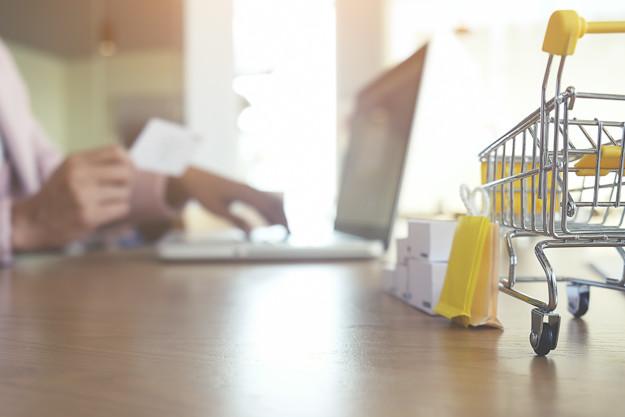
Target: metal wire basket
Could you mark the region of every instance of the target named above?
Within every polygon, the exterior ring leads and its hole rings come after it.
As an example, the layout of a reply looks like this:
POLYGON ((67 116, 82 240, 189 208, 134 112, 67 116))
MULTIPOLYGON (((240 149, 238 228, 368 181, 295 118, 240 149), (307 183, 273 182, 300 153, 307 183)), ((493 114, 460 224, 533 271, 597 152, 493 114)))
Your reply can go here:
MULTIPOLYGON (((572 86, 561 91, 561 81, 566 57, 574 53, 577 40, 587 33, 610 33, 625 32, 625 22, 587 22, 573 11, 557 11, 550 18, 542 49, 549 55, 542 85, 540 107, 478 154, 482 164, 482 187, 489 194, 491 220, 509 228, 505 239, 509 257, 509 274, 499 284, 500 290, 533 305, 530 342, 537 355, 544 355, 557 347, 560 318, 554 311, 557 306, 557 277, 545 253, 547 248, 588 247, 615 247, 625 262, 625 194, 622 190, 625 161, 625 123, 621 121, 578 119, 574 117, 573 111, 582 101, 594 104, 625 102, 625 95, 576 92, 572 86), (536 244, 535 253, 545 273, 548 287, 548 301, 541 301, 515 289, 517 258, 512 239, 531 236, 544 236, 548 238, 536 244), (555 79, 555 95, 547 100, 547 87, 552 74, 554 55, 560 56, 555 79)), ((578 318, 588 311, 590 285, 625 291, 625 269, 622 278, 602 281, 571 279, 568 285, 569 311, 578 318)))

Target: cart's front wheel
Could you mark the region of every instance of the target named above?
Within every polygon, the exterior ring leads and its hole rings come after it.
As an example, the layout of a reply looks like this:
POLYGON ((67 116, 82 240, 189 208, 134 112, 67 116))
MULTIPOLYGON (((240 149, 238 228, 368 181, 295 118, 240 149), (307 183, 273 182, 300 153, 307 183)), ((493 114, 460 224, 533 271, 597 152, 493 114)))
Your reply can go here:
POLYGON ((583 316, 587 312, 589 307, 589 303, 590 287, 587 285, 583 285, 574 283, 570 283, 567 287, 568 305, 568 310, 574 317, 579 318, 583 316))
POLYGON ((530 333, 530 343, 535 352, 539 356, 544 356, 548 354, 555 346, 555 336, 556 338, 555 330, 547 323, 543 323, 542 327, 542 331, 540 335, 533 332, 530 333))

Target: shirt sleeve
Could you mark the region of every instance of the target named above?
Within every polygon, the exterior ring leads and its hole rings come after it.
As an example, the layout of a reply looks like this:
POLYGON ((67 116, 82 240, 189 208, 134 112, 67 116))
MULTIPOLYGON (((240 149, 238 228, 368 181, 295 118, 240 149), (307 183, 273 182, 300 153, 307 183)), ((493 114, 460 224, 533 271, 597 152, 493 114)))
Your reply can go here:
POLYGON ((166 201, 166 195, 167 177, 162 175, 145 171, 137 171, 132 189, 131 200, 131 209, 129 217, 130 222, 135 223, 158 220, 168 220, 177 216, 180 211, 181 207, 170 207, 166 201))
POLYGON ((63 159, 63 155, 55 145, 50 140, 37 121, 33 117, 32 138, 34 151, 37 162, 37 166, 42 184, 61 163, 63 159))
POLYGON ((0 201, 0 267, 4 267, 10 265, 12 261, 11 228, 11 200, 8 198, 1 198, 0 201))
MULTIPOLYGON (((12 201, 10 193, 11 175, 11 170, 5 158, 0 158, 0 267, 11 265, 12 257, 12 241, 11 236, 12 230, 11 211, 12 201)), ((4 144, 0 142, 0 147, 4 144)))

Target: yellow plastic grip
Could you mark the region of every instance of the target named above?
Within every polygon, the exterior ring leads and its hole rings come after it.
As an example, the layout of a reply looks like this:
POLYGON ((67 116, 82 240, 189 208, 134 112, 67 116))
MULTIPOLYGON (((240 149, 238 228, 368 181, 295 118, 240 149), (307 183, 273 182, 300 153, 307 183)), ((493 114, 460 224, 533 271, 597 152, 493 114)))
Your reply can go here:
POLYGON ((543 43, 543 51, 559 56, 572 55, 575 51, 577 41, 587 33, 625 33, 625 21, 599 22, 588 22, 572 10, 561 10, 553 13, 550 18, 543 43))

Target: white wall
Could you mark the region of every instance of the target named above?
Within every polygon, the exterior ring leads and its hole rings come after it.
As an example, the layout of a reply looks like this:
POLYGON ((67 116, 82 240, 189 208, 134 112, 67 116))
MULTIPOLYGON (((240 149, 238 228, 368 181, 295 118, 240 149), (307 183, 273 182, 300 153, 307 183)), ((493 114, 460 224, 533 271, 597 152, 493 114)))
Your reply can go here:
MULTIPOLYGON (((236 127, 236 97, 232 90, 232 81, 234 76, 232 27, 233 9, 232 0, 185 0, 185 108, 187 123, 206 139, 204 150, 198 156, 198 164, 231 175, 239 173, 241 168, 237 166, 238 145, 236 127)), ((357 91, 380 72, 384 68, 386 36, 385 21, 386 0, 336 0, 337 38, 337 105, 339 137, 345 137, 345 122, 351 110, 352 101, 357 91)))
POLYGON ((147 50, 143 51, 121 53, 109 58, 103 58, 97 55, 68 61, 69 84, 68 115, 68 151, 95 147, 117 141, 115 105, 120 100, 131 98, 170 97, 183 97, 183 59, 180 53, 167 50, 147 50))
POLYGON ((60 146, 65 147, 68 135, 67 116, 67 101, 68 77, 66 64, 62 59, 13 42, 6 42, 12 53, 31 94, 31 104, 34 112, 48 136, 60 146))
POLYGON ((100 146, 110 141, 108 130, 107 119, 105 72, 102 65, 90 58, 70 60, 66 62, 68 77, 68 87, 67 94, 68 98, 67 119, 67 127, 66 152, 82 150, 100 146))
POLYGON ((130 95, 163 95, 182 94, 184 86, 183 78, 184 58, 179 52, 155 49, 147 51, 123 53, 103 60, 106 67, 106 77, 107 89, 109 97, 114 97, 130 95))
POLYGON ((184 16, 185 38, 185 106, 186 120, 189 126, 204 138, 204 145, 197 158, 196 164, 229 175, 237 175, 237 144, 235 124, 235 96, 231 86, 234 75, 232 27, 232 0, 186 0, 184 16))
POLYGON ((387 37, 386 24, 386 0, 336 0, 336 18, 337 90, 337 116, 339 148, 340 153, 347 135, 347 120, 352 111, 353 100, 358 91, 381 72, 385 66, 387 37))
POLYGON ((154 50, 122 53, 110 58, 103 58, 97 55, 69 59, 52 55, 45 52, 13 43, 7 43, 26 82, 30 92, 33 112, 50 138, 66 151, 86 149, 113 143, 117 140, 113 112, 117 100, 133 97, 147 98, 154 97, 183 97, 183 58, 179 52, 167 50, 154 50))
POLYGON ((337 93, 339 102, 348 101, 368 82, 379 73, 383 67, 385 59, 386 29, 386 0, 336 0, 337 39, 337 93))

